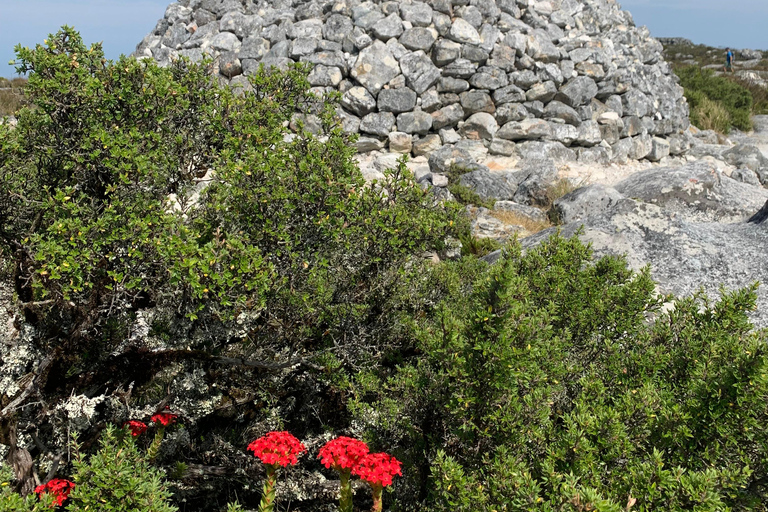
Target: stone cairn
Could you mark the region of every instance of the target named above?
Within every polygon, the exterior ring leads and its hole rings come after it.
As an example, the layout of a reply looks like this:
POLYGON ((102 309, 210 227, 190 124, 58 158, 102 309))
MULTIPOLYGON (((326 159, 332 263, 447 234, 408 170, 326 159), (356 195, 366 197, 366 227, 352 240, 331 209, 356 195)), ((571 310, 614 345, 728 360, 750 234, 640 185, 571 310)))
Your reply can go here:
MULTIPOLYGON (((164 66, 182 55, 197 61, 207 54, 214 58, 221 79, 234 86, 249 87, 246 77, 262 64, 283 67, 295 61, 314 64, 309 79, 316 92, 338 90, 343 94, 339 113, 345 130, 360 133, 358 148, 361 152, 379 150, 425 156, 440 150, 444 153, 462 142, 481 143, 491 155, 518 156, 529 154, 593 163, 646 159, 655 161, 687 151, 688 106, 670 66, 663 60, 661 44, 644 27, 636 28, 630 15, 613 0, 433 0, 421 1, 295 0, 181 0, 170 5, 153 31, 137 46, 135 56, 153 58, 164 66)), ((313 126, 312 116, 304 116, 305 127, 313 126)))

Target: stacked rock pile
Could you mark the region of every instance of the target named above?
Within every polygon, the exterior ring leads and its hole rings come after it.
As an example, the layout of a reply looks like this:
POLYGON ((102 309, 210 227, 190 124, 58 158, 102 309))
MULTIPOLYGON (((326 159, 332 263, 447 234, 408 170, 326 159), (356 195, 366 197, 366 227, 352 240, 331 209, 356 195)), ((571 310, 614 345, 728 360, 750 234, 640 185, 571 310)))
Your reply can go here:
POLYGON ((621 10, 615 0, 433 0, 421 1, 297 0, 181 0, 170 5, 154 30, 137 47, 136 56, 150 57, 166 65, 181 55, 197 60, 208 54, 215 58, 222 80, 248 88, 246 76, 263 65, 285 66, 292 62, 308 62, 314 65, 308 79, 318 91, 339 90, 344 94, 339 112, 346 130, 360 133, 359 149, 425 155, 466 138, 481 141, 493 155, 515 155, 526 145, 526 152, 566 147, 582 161, 622 161, 645 158, 654 161, 687 151, 688 107, 669 65, 662 59, 662 45, 652 38, 646 28, 636 28, 629 13, 621 10))

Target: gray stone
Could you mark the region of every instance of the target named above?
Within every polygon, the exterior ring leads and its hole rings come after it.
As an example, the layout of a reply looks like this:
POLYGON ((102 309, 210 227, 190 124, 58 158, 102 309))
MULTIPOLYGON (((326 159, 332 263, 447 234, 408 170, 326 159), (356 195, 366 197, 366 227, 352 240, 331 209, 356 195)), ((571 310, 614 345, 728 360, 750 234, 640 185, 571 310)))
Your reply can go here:
POLYGON ((511 156, 516 153, 516 146, 515 142, 503 139, 497 138, 493 138, 489 147, 489 153, 493 155, 511 156))
POLYGON ((640 135, 632 138, 633 144, 632 148, 628 156, 630 159, 639 160, 644 158, 653 150, 653 142, 650 135, 644 134, 646 135, 640 135))
POLYGON ((522 178, 519 182, 516 192, 512 199, 516 202, 523 204, 534 206, 545 206, 550 202, 549 194, 549 190, 552 185, 557 179, 558 173, 553 161, 548 158, 530 158, 523 161, 523 167, 518 174, 522 178))
POLYGON ((210 48, 217 51, 226 52, 238 50, 241 45, 240 41, 235 34, 228 32, 222 32, 215 35, 210 43, 210 48))
POLYGON ((441 37, 447 37, 450 31, 452 25, 452 21, 450 16, 446 14, 435 12, 433 12, 432 24, 438 33, 441 37))
POLYGON ((554 82, 550 81, 536 84, 526 92, 526 99, 529 101, 539 101, 546 103, 552 100, 558 92, 554 82))
POLYGON ((432 152, 429 157, 428 162, 430 169, 433 173, 448 174, 454 166, 463 169, 474 169, 478 164, 470 155, 467 151, 450 146, 443 146, 432 152))
POLYGON ((473 6, 462 6, 455 10, 455 14, 462 19, 466 21, 475 28, 479 29, 482 24, 483 20, 483 15, 477 7, 473 6))
POLYGON ((397 13, 393 13, 385 18, 376 22, 371 28, 374 36, 383 41, 387 41, 392 38, 398 38, 404 31, 402 20, 397 13))
POLYGON ((503 104, 498 107, 495 114, 496 120, 502 125, 512 121, 520 121, 530 116, 529 115, 527 109, 522 105, 518 103, 510 103, 506 104, 503 104))
POLYGON ((259 34, 263 28, 264 20, 261 16, 255 15, 246 15, 237 11, 232 11, 226 13, 221 19, 219 23, 219 28, 221 32, 232 32, 241 40, 253 34, 259 34))
POLYGON ((418 51, 407 54, 400 59, 400 66, 410 88, 414 90, 417 94, 421 94, 431 87, 437 82, 441 75, 440 69, 435 66, 426 54, 422 51, 418 51))
POLYGON ((443 144, 455 144, 461 140, 461 137, 454 129, 450 128, 448 129, 439 129, 439 135, 441 140, 443 144))
POLYGON ((340 68, 321 65, 316 65, 308 75, 308 80, 311 86, 334 87, 339 85, 343 77, 340 68))
POLYGON ((535 140, 551 136, 551 130, 547 122, 539 119, 525 119, 521 121, 515 121, 507 123, 496 132, 496 137, 508 140, 516 141, 521 140, 535 140))
POLYGON ((298 59, 304 56, 314 54, 317 48, 318 42, 315 38, 296 38, 293 42, 289 56, 293 59, 298 59))
POLYGON ((480 46, 468 44, 464 44, 462 48, 462 57, 470 61, 471 62, 481 66, 485 64, 488 59, 491 53, 480 46))
POLYGON ((397 130, 410 134, 415 134, 424 135, 429 132, 433 125, 433 117, 428 113, 419 110, 411 112, 406 112, 402 113, 397 116, 397 130))
POLYGON ((461 54, 461 44, 445 39, 440 39, 434 46, 432 52, 432 60, 439 68, 447 65, 459 58, 461 54))
POLYGON ((728 221, 745 220, 760 208, 768 198, 768 190, 739 182, 723 174, 710 164, 702 161, 682 167, 670 168, 655 168, 641 171, 618 183, 615 187, 623 195, 668 208, 682 216, 699 220, 719 220, 728 221))
POLYGON ((650 153, 646 157, 649 161, 657 162, 666 157, 670 155, 670 144, 664 139, 657 137, 652 137, 652 148, 650 153))
POLYGON ((292 39, 301 38, 309 38, 322 39, 323 35, 323 22, 319 19, 306 19, 292 24, 288 31, 288 37, 292 39))
POLYGON ((437 35, 431 29, 420 27, 413 27, 405 30, 399 39, 399 42, 408 49, 414 51, 421 50, 428 53, 437 39, 437 35))
POLYGON ((588 103, 597 95, 598 88, 594 80, 585 76, 580 76, 570 80, 560 88, 554 99, 574 108, 588 103))
POLYGON ((372 113, 368 114, 361 119, 360 132, 375 135, 381 137, 387 137, 392 128, 395 124, 395 115, 389 112, 382 112, 378 113, 372 113))
POLYGON ((439 81, 437 87, 437 92, 441 92, 460 93, 466 91, 470 89, 470 85, 468 81, 461 79, 449 77, 442 77, 439 81))
POLYGON ((548 34, 544 31, 540 29, 536 29, 528 36, 526 52, 529 56, 537 61, 548 62, 558 62, 561 57, 560 50, 552 42, 548 34))
POLYGON ((401 132, 391 132, 388 134, 389 144, 389 150, 393 152, 406 154, 411 152, 412 146, 412 140, 411 135, 401 132))
POLYGON ((570 146, 579 141, 579 129, 575 126, 568 124, 550 123, 551 134, 550 136, 551 140, 556 141, 566 146, 570 146))
POLYGON ((744 168, 754 171, 758 176, 762 185, 768 185, 768 158, 765 157, 758 147, 751 144, 739 144, 723 152, 722 157, 727 163, 738 168, 744 168))
POLYGON ((467 79, 475 73, 477 69, 477 65, 466 59, 460 58, 442 68, 442 72, 443 76, 467 79))
POLYGON ((481 112, 471 115, 465 122, 458 132, 462 135, 467 138, 476 140, 481 139, 492 139, 495 133, 498 131, 499 127, 493 116, 487 113, 481 112))
POLYGON ((360 116, 364 116, 376 109, 377 103, 373 96, 364 87, 356 86, 351 88, 342 95, 341 104, 343 107, 360 116))
POLYGON ((651 101, 643 92, 633 89, 623 95, 622 98, 623 112, 625 116, 634 116, 641 118, 651 113, 653 107, 651 101))
POLYGON ((486 112, 492 114, 495 112, 495 106, 489 94, 483 91, 476 91, 468 91, 461 94, 460 99, 461 105, 467 115, 470 115, 479 112, 486 112))
POLYGON ((559 101, 552 101, 544 108, 544 118, 549 119, 556 118, 561 119, 566 123, 575 126, 579 126, 582 122, 578 113, 572 108, 559 101))
POLYGON ((381 150, 384 148, 385 144, 383 140, 375 138, 360 136, 355 144, 358 153, 364 153, 381 150))
POLYGON ((219 71, 221 75, 230 79, 242 74, 243 70, 241 62, 237 56, 237 52, 231 51, 233 52, 226 52, 221 54, 219 58, 219 71))
POLYGON ((413 143, 412 151, 414 156, 429 155, 441 147, 441 136, 434 134, 429 134, 413 143))
POLYGON ((454 19, 448 36, 451 40, 464 44, 469 44, 480 45, 482 41, 476 28, 472 26, 469 22, 461 18, 454 19))
POLYGON ((191 35, 184 24, 179 24, 171 25, 166 31, 161 41, 161 45, 174 49, 181 49, 183 44, 190 39, 191 35))
POLYGON ((493 92, 493 101, 497 104, 501 105, 502 104, 516 102, 522 102, 526 101, 526 93, 521 89, 515 85, 508 85, 508 86, 498 89, 493 92))
POLYGON ((377 99, 378 110, 385 112, 401 113, 413 110, 417 101, 417 94, 412 90, 406 87, 398 89, 384 89, 379 92, 377 99))
POLYGON ((621 138, 628 137, 632 137, 646 133, 648 132, 644 127, 641 120, 636 116, 628 116, 622 118, 623 128, 621 134, 621 138))
POLYGON ((353 77, 372 94, 376 95, 383 86, 398 75, 400 74, 400 66, 391 53, 388 47, 383 43, 379 41, 375 41, 372 45, 361 51, 355 63, 351 69, 351 76, 353 77))
POLYGON ((420 97, 422 110, 426 112, 433 112, 438 109, 442 106, 439 96, 436 90, 431 89, 423 93, 420 97))
POLYGON ((515 70, 516 50, 510 47, 502 44, 496 44, 491 53, 488 63, 489 66, 495 67, 507 72, 515 70))
POLYGON ((602 133, 599 124, 595 121, 590 120, 586 121, 583 121, 581 125, 577 128, 579 133, 576 144, 587 147, 595 146, 602 141, 602 133))
POLYGON ((332 41, 341 42, 353 29, 353 24, 352 19, 347 16, 343 16, 339 14, 333 14, 326 19, 322 32, 323 38, 332 41))
POLYGON ((550 211, 550 215, 553 221, 559 224, 565 224, 573 222, 582 221, 591 215, 603 214, 625 197, 615 189, 601 184, 594 184, 579 188, 555 200, 550 211))
POLYGON ((470 188, 484 200, 511 200, 514 196, 517 189, 514 179, 509 175, 512 173, 493 173, 486 170, 477 170, 461 175, 460 180, 461 185, 470 188))
POLYGON ((241 59, 260 59, 266 55, 270 47, 269 41, 259 36, 255 36, 251 37, 248 37, 243 40, 243 43, 237 51, 238 57, 241 59))
POLYGON ((403 20, 409 22, 416 27, 428 27, 432 22, 433 11, 431 7, 425 3, 421 2, 414 2, 410 4, 400 4, 400 15, 403 20))
POLYGON ((484 89, 493 91, 497 89, 502 88, 508 85, 508 79, 506 73, 499 68, 487 67, 478 68, 478 72, 471 76, 469 80, 470 85, 478 89, 484 89))

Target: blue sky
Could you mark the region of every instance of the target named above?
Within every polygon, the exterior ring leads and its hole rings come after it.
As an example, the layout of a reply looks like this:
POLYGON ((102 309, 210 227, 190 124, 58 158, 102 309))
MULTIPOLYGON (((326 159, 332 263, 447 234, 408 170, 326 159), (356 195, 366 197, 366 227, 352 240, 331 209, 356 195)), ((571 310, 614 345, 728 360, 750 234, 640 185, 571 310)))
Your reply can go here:
MULTIPOLYGON (((28 46, 41 42, 48 33, 55 32, 61 25, 68 24, 79 30, 87 43, 102 41, 108 58, 114 58, 123 53, 130 53, 138 42, 153 28, 157 20, 162 16, 170 0, 0 0, 0 76, 12 76, 15 70, 6 63, 14 57, 13 46, 18 43, 28 46)), ((655 36, 675 36, 686 37, 698 43, 739 48, 768 49, 768 0, 625 0, 620 4, 633 14, 636 24, 647 25, 655 36)))

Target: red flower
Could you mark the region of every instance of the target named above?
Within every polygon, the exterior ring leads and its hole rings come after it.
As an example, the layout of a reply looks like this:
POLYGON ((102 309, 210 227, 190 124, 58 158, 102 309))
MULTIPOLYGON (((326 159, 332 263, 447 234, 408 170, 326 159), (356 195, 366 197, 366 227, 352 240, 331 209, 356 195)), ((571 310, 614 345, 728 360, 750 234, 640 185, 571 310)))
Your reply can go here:
POLYGON ((395 475, 402 476, 401 467, 401 463, 393 457, 385 453, 374 453, 366 456, 361 460, 357 467, 353 468, 352 473, 374 486, 379 485, 384 487, 392 484, 392 480, 395 475))
POLYGON ((336 471, 349 470, 353 469, 369 452, 369 448, 364 442, 348 437, 340 437, 327 443, 320 449, 318 458, 321 458, 321 463, 327 468, 333 467, 336 471))
POLYGON ((174 424, 178 416, 178 415, 166 412, 161 412, 163 413, 158 413, 152 416, 151 419, 152 422, 159 423, 164 427, 174 424))
POLYGON ((131 431, 132 436, 136 437, 144 433, 148 428, 146 424, 140 421, 134 420, 130 420, 123 425, 131 431))
POLYGON ((269 465, 278 464, 284 467, 289 464, 297 464, 297 455, 305 451, 305 446, 289 432, 284 431, 280 432, 271 432, 260 438, 251 442, 246 449, 254 452, 254 456, 258 458, 264 463, 269 465))
POLYGON ((37 486, 34 491, 40 496, 45 493, 49 493, 54 496, 57 505, 61 506, 68 496, 71 491, 75 486, 74 483, 65 479, 53 479, 45 484, 37 486))

